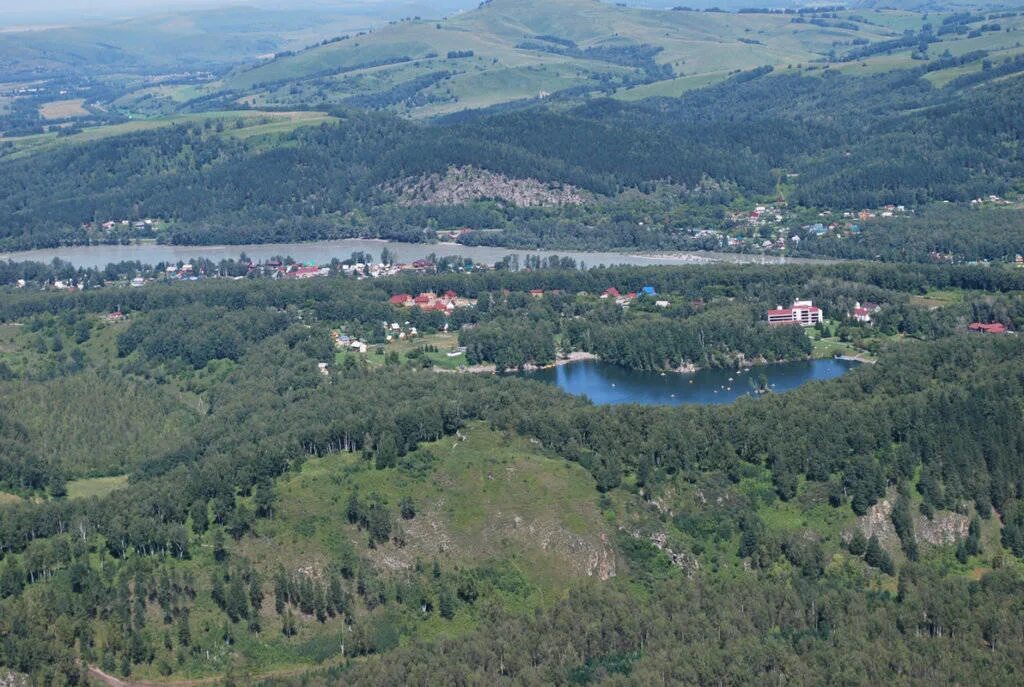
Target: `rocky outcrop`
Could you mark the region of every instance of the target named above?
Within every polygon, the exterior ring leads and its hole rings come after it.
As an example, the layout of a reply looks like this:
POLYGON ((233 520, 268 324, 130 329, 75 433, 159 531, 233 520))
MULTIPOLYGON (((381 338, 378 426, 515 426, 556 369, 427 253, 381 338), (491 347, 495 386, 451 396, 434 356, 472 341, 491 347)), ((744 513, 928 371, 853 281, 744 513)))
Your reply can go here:
MULTIPOLYGON (((571 531, 555 518, 526 518, 514 512, 499 512, 488 518, 479 534, 477 545, 486 550, 498 550, 502 541, 515 541, 519 550, 539 549, 559 561, 562 567, 577 576, 586 576, 606 580, 616 575, 616 559, 614 550, 605 534, 578 534, 571 531)), ((450 531, 443 498, 432 504, 428 504, 413 520, 401 522, 404 545, 397 548, 382 546, 367 552, 368 556, 380 567, 392 570, 408 569, 418 560, 442 554, 457 558, 471 558, 479 554, 463 536, 456 536, 450 531)))
MULTIPOLYGON (((664 532, 654 532, 645 537, 638 529, 627 532, 635 539, 646 539, 654 546, 665 553, 669 558, 672 564, 684 572, 688 579, 693 579, 700 569, 699 558, 687 552, 676 552, 668 546, 668 535, 664 532)), ((620 527, 620 531, 626 528, 620 527)))
POLYGON ((573 533, 557 523, 538 520, 526 522, 518 516, 512 516, 510 523, 502 518, 491 524, 504 534, 562 556, 577 575, 595 577, 604 581, 616 575, 614 551, 603 533, 598 540, 573 533))
MULTIPOLYGON (((918 514, 913 517, 914 532, 918 542, 938 546, 954 545, 968 535, 969 520, 967 516, 947 511, 939 511, 930 519, 918 514)), ((865 515, 858 518, 856 526, 866 538, 877 536, 883 547, 893 552, 900 548, 900 542, 892 522, 893 498, 887 498, 880 501, 870 508, 865 515)), ((844 533, 844 538, 847 542, 853 530, 844 533)))
POLYGON ((406 178, 386 185, 385 190, 397 196, 399 203, 405 205, 459 205, 480 200, 498 200, 520 207, 553 207, 583 204, 586 200, 586 193, 568 184, 542 182, 536 179, 518 179, 471 166, 461 167, 451 166, 442 174, 406 178))
POLYGON ((952 512, 938 512, 930 520, 922 515, 914 517, 914 528, 919 541, 938 546, 955 544, 968 536, 969 520, 967 516, 952 512))
POLYGON ((21 673, 0 669, 0 687, 28 687, 30 683, 29 676, 21 673))
POLYGON ((867 540, 874 536, 878 538, 880 544, 887 549, 894 547, 898 549, 900 544, 891 517, 893 506, 892 501, 888 498, 880 501, 870 508, 865 515, 858 518, 857 525, 867 540))

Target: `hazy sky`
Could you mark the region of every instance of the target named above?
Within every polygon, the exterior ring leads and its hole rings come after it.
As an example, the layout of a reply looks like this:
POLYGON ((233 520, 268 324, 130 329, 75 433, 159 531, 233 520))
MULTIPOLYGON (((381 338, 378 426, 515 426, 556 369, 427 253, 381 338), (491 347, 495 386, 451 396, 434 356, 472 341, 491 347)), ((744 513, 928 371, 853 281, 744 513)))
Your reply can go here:
POLYGON ((395 6, 397 17, 403 5, 436 6, 439 13, 447 12, 456 7, 468 8, 476 4, 475 0, 349 0, 122 0, 22 0, 0 0, 0 25, 25 24, 63 24, 116 17, 137 16, 159 11, 174 10, 184 10, 232 5, 244 5, 275 9, 285 9, 301 7, 342 8, 347 10, 372 9, 379 12, 382 7, 395 6))

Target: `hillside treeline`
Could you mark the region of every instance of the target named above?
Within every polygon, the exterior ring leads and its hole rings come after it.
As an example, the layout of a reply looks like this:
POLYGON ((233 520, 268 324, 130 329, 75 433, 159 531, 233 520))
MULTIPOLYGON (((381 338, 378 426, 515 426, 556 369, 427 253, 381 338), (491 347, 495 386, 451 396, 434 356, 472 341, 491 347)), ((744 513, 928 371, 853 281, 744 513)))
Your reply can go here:
POLYGON ((173 223, 164 240, 179 242, 263 242, 361 236, 424 240, 437 228, 496 228, 504 231, 489 240, 515 245, 664 248, 694 247, 674 229, 705 224, 738 196, 774 194, 781 173, 794 174, 789 201, 808 207, 840 209, 965 200, 1008 192, 1021 176, 1024 163, 1012 142, 1021 138, 1019 77, 1014 74, 967 89, 933 87, 918 69, 860 78, 828 73, 819 78, 756 71, 676 99, 654 99, 634 104, 599 99, 567 110, 537 108, 465 118, 453 123, 413 124, 388 115, 343 110, 337 123, 298 129, 270 141, 229 138, 212 123, 173 126, 85 143, 69 143, 0 162, 0 240, 5 247, 49 246, 90 240, 82 223, 153 217, 173 223), (450 166, 472 165, 510 176, 570 184, 599 194, 596 208, 525 210, 484 203, 463 207, 403 207, 383 189, 386 182, 444 171, 450 166), (649 193, 665 183, 688 191, 677 203, 686 211, 652 219, 650 208, 617 201, 624 189, 649 193), (710 184, 723 190, 709 196, 698 190, 710 184), (638 219, 649 226, 636 232, 638 219))

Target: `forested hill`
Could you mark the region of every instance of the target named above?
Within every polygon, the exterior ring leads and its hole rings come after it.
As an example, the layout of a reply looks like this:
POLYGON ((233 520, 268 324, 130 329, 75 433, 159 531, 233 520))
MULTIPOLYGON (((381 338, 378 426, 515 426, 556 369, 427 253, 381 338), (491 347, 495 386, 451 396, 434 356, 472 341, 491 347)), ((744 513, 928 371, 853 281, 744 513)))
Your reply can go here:
POLYGON ((0 307, 0 666, 45 685, 84 685, 89 667, 130 683, 175 685, 188 680, 267 685, 520 684, 587 685, 709 684, 880 685, 974 684, 1014 685, 1024 656, 1024 338, 966 332, 969 320, 1024 326, 1023 271, 1000 266, 821 265, 501 270, 364 279, 218 280, 59 292, 4 287, 0 307), (456 372, 446 352, 462 343, 468 355, 518 364, 552 359, 556 341, 640 368, 658 354, 735 368, 735 354, 793 358, 819 348, 827 331, 879 355, 843 378, 713 406, 600 405, 519 376, 456 372), (815 298, 830 320, 818 328, 768 327, 763 309, 797 294, 815 298), (391 294, 451 289, 477 301, 448 315, 391 305, 391 294), (626 308, 596 295, 612 283, 625 291, 648 283, 672 303, 664 309, 642 297, 626 308), (847 317, 851 304, 871 298, 881 305, 869 326, 847 317), (418 328, 415 339, 395 340, 380 323, 407 319, 418 328), (335 346, 332 329, 372 343, 365 354, 335 346))
POLYGON ((718 221, 735 201, 786 193, 792 207, 840 210, 896 203, 913 206, 934 201, 963 201, 1011 191, 1024 175, 1024 158, 1017 143, 1024 135, 1020 113, 1024 108, 1023 61, 992 66, 990 77, 965 79, 940 88, 927 81, 927 68, 868 77, 779 75, 766 68, 743 73, 724 83, 676 99, 664 98, 629 104, 603 99, 568 109, 539 106, 516 112, 483 115, 430 125, 412 123, 387 114, 338 110, 338 123, 246 134, 243 121, 216 119, 119 136, 28 147, 7 143, 0 167, 0 246, 14 248, 96 240, 95 227, 108 220, 155 218, 165 223, 161 240, 195 243, 267 241, 369 235, 419 240, 445 228, 491 229, 475 238, 504 244, 655 248, 676 247, 677 229, 718 221), (411 203, 401 198, 401 189, 428 175, 471 167, 496 172, 510 189, 486 187, 464 200, 411 203), (587 191, 581 204, 522 208, 514 200, 515 191, 527 180, 587 191), (513 201, 493 202, 502 194, 513 201))

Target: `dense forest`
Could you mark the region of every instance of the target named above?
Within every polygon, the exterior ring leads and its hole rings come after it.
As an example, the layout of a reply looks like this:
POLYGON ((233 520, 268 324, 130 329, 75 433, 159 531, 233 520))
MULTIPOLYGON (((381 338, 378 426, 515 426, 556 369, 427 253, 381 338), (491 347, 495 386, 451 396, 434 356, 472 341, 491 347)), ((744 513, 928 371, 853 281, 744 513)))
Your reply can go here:
MULTIPOLYGON (((991 69, 992 79, 937 88, 925 79, 928 67, 860 78, 826 71, 821 77, 775 74, 769 69, 755 70, 675 99, 657 98, 629 104, 611 100, 466 116, 450 122, 417 125, 389 115, 347 110, 335 112, 340 121, 267 137, 231 136, 235 124, 211 120, 19 153, 15 145, 0 162, 2 246, 14 248, 105 240, 89 229, 111 219, 157 218, 169 224, 159 240, 182 243, 263 242, 370 235, 416 241, 433 239, 437 229, 489 229, 465 235, 461 241, 516 246, 664 249, 701 248, 688 229, 729 227, 725 219, 735 204, 784 193, 792 208, 862 209, 897 203, 917 207, 940 201, 963 202, 1016 192, 1023 171, 1019 153, 1021 94, 1017 61, 991 69), (469 165, 516 178, 569 185, 592 193, 594 200, 581 206, 524 207, 483 197, 458 205, 408 205, 388 185, 469 165)), ((940 221, 944 233, 935 237, 921 224, 907 226, 916 261, 951 243, 965 260, 989 257, 991 252, 970 237, 970 223, 955 218, 940 221)), ((848 249, 814 241, 804 249, 817 254, 896 257, 897 251, 878 238, 848 249)), ((1005 244, 1017 241, 1018 222, 1002 222, 1005 244)))
POLYGON ((1024 536, 1021 408, 1024 346, 1017 336, 968 335, 964 324, 975 319, 1024 327, 1023 274, 1011 268, 853 264, 815 266, 564 269, 405 276, 369 281, 337 277, 301 282, 215 281, 66 293, 6 291, 1 306, 5 403, 1 407, 5 499, 0 516, 0 664, 53 684, 80 684, 89 665, 120 676, 218 675, 245 684, 275 666, 322 666, 303 683, 390 683, 401 673, 418 685, 475 674, 488 681, 570 684, 702 681, 870 684, 886 676, 906 685, 954 679, 1004 685, 1020 660, 1019 604, 1024 536), (811 341, 801 327, 764 328, 763 308, 811 296, 851 339, 876 339, 878 360, 836 380, 720 406, 599 406, 518 376, 435 372, 411 354, 403 361, 378 334, 381 322, 410 318, 427 336, 453 324, 476 359, 511 367, 581 348, 633 368, 736 363, 735 354, 789 359, 807 356, 811 341), (406 565, 388 566, 426 537, 421 520, 442 518, 420 491, 437 478, 448 452, 483 432, 494 432, 479 480, 497 479, 504 441, 548 482, 572 467, 587 480, 578 498, 591 510, 589 532, 614 524, 605 540, 618 564, 614 580, 553 582, 504 558, 472 560, 429 548, 406 565), (478 302, 449 316, 395 310, 388 295, 451 289, 478 302), (330 329, 364 332, 386 354, 336 354, 330 329), (669 307, 638 299, 627 309, 597 295, 612 285, 625 293, 650 284, 669 307), (854 301, 882 303, 872 327, 847 319, 854 301), (328 489, 324 502, 294 486, 310 471, 334 471, 302 489, 328 489), (112 491, 81 493, 81 483, 123 476, 112 491), (877 512, 894 527, 889 539, 863 528, 877 512), (926 295, 953 290, 964 297, 931 310, 926 295), (330 532, 330 545, 320 560, 304 549, 330 532), (964 532, 939 540, 932 531, 961 522, 964 532), (124 322, 103 320, 115 306, 127 313, 124 322), (89 408, 88 389, 103 397, 89 408), (60 440, 75 453, 53 451, 60 440))

